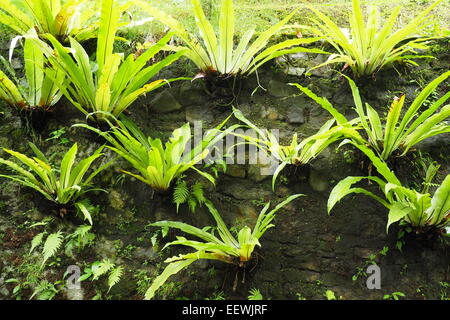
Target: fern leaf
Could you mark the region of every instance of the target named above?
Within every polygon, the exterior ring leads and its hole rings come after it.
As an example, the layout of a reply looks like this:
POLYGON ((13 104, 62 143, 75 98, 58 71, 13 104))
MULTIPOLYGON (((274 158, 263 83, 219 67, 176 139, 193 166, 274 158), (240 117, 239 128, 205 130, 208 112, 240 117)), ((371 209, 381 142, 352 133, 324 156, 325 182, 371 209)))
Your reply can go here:
POLYGON ((176 204, 177 210, 178 213, 179 205, 184 203, 188 200, 189 194, 189 190, 185 181, 180 181, 182 182, 178 182, 174 190, 173 197, 173 202, 176 204))
POLYGON ((205 196, 204 195, 203 185, 202 184, 197 182, 197 183, 194 184, 192 188, 192 194, 200 205, 204 204, 207 200, 205 196))
POLYGON ((197 206, 197 201, 195 197, 190 194, 189 195, 187 201, 187 203, 191 212, 194 213, 197 206))
POLYGON ((96 280, 101 276, 105 274, 114 267, 114 264, 108 259, 106 259, 93 266, 92 270, 93 274, 93 280, 96 280))
POLYGON ((199 259, 191 258, 193 259, 188 259, 180 261, 173 262, 166 266, 164 270, 159 276, 155 278, 151 285, 145 294, 145 299, 148 300, 152 299, 157 289, 161 287, 167 280, 171 276, 175 274, 188 267, 192 263, 199 259))
POLYGON ((108 292, 113 286, 119 282, 123 274, 123 266, 119 266, 113 269, 112 269, 108 278, 108 283, 109 287, 108 292))
POLYGON ((80 238, 84 238, 89 232, 91 230, 92 226, 88 225, 81 225, 75 230, 73 234, 80 237, 80 238))
POLYGON ((85 199, 81 201, 79 201, 74 204, 76 208, 78 213, 81 213, 84 217, 85 220, 88 220, 91 225, 93 224, 91 213, 92 212, 96 209, 95 208, 90 202, 89 199, 85 199))
POLYGON ((43 237, 46 233, 47 232, 43 232, 38 234, 32 239, 31 243, 31 247, 29 253, 30 253, 38 246, 42 243, 43 237))
POLYGON ((48 259, 55 255, 59 248, 61 247, 63 239, 63 233, 60 231, 57 232, 49 235, 45 241, 42 253, 43 253, 43 258, 42 267, 48 259))

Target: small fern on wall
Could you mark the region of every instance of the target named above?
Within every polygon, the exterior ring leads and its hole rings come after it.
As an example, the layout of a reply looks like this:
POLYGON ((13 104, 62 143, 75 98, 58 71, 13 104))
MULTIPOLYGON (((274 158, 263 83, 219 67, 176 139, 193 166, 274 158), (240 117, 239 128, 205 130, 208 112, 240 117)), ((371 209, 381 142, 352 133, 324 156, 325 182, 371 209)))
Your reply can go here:
POLYGON ((178 180, 174 190, 173 197, 173 203, 175 203, 177 208, 177 213, 181 204, 187 204, 191 212, 194 213, 197 207, 202 206, 207 200, 204 194, 203 185, 198 181, 189 188, 186 181, 182 180, 178 180))

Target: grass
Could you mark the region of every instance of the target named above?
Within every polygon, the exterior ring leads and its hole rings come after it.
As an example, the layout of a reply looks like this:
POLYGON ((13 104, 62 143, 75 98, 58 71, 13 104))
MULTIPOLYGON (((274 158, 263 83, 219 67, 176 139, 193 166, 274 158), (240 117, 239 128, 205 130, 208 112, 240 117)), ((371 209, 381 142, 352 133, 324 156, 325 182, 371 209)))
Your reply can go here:
MULTIPOLYGON (((293 10, 299 7, 304 7, 291 19, 290 24, 303 24, 310 25, 308 18, 312 16, 311 11, 307 9, 307 5, 318 8, 338 22, 339 26, 348 27, 348 17, 347 13, 351 8, 351 0, 298 0, 294 2, 290 0, 234 0, 236 19, 236 33, 240 35, 250 28, 255 28, 257 32, 263 31, 279 21, 293 10)), ((145 41, 157 41, 165 32, 165 26, 157 21, 151 21, 142 25, 126 28, 118 33, 128 39, 130 43, 120 43, 119 46, 123 46, 125 50, 130 49, 145 41)), ((399 21, 407 21, 419 11, 431 4, 432 0, 364 0, 362 4, 373 4, 380 7, 382 17, 387 17, 394 7, 399 5, 403 5, 399 21)), ((197 30, 191 10, 190 0, 147 0, 153 5, 159 7, 178 19, 188 30, 193 32, 197 30)), ((450 29, 450 0, 442 3, 434 13, 441 27, 445 29, 450 29)), ((219 15, 218 10, 221 0, 202 0, 207 17, 217 22, 219 15)), ((148 17, 135 7, 130 10, 131 18, 135 22, 148 17)), ((7 28, 0 25, 0 37, 7 40, 6 35, 12 32, 7 28)), ((288 28, 287 33, 292 34, 294 30, 288 28)), ((7 43, 4 39, 2 43, 7 43)))
MULTIPOLYGON (((239 34, 251 28, 255 28, 257 32, 265 30, 270 26, 279 21, 293 10, 299 7, 304 7, 294 17, 291 21, 291 24, 309 24, 308 17, 312 17, 311 11, 306 8, 309 5, 324 11, 328 15, 334 18, 342 27, 346 27, 348 23, 347 11, 351 9, 351 0, 298 0, 294 2, 289 0, 234 0, 235 9, 237 16, 236 27, 239 34)), ((399 21, 407 21, 418 12, 432 3, 432 0, 375 0, 371 1, 365 0, 362 4, 371 4, 379 6, 383 17, 387 17, 395 6, 403 5, 399 21)), ((147 0, 159 8, 164 10, 181 21, 187 28, 190 31, 196 30, 194 20, 190 10, 190 0, 147 0)), ((450 1, 444 1, 435 12, 437 19, 444 28, 450 28, 450 1)), ((206 15, 213 19, 218 19, 218 9, 220 4, 220 0, 203 0, 206 15)), ((150 34, 158 34, 164 30, 164 26, 158 23, 148 23, 144 26, 141 26, 142 30, 150 34)), ((140 12, 135 12, 136 17, 140 16, 140 12)))

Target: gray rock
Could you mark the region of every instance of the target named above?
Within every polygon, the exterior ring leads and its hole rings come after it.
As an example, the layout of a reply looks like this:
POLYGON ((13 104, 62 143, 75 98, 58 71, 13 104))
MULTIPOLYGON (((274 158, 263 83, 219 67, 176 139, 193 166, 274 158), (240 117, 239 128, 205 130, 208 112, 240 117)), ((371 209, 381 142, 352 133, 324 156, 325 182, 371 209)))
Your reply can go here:
POLYGON ((3 150, 3 148, 5 148, 9 149, 11 144, 9 139, 5 137, 0 137, 0 157, 2 157, 6 155, 6 154, 3 150))
POLYGON ((185 80, 181 86, 178 97, 178 101, 184 106, 199 105, 203 105, 207 96, 203 90, 194 86, 191 82, 185 80))
POLYGON ((5 280, 3 276, 1 279, 0 277, 0 296, 2 296, 7 297, 9 294, 9 292, 5 285, 5 280))
POLYGON ((326 62, 329 57, 329 55, 323 54, 318 54, 312 61, 317 64, 320 64, 326 62))
POLYGON ((9 51, 10 47, 10 42, 5 40, 1 41, 0 42, 0 50, 7 51, 9 51))
MULTIPOLYGON (((319 77, 328 77, 332 74, 330 65, 326 65, 319 68, 314 69, 310 71, 311 75, 313 75, 319 77)), ((328 55, 321 54, 317 54, 319 55, 313 60, 311 61, 313 62, 312 67, 319 65, 323 63, 328 59, 328 55)))
POLYGON ((116 256, 117 250, 116 252, 116 247, 114 241, 108 240, 107 239, 102 237, 102 238, 97 239, 95 246, 95 250, 100 257, 107 259, 107 258, 111 259, 111 258, 116 256))
POLYGON ((261 182, 269 178, 272 175, 263 174, 265 173, 264 168, 266 168, 265 166, 259 165, 249 165, 249 168, 247 173, 247 177, 251 180, 255 182, 261 182))
POLYGON ((253 206, 249 205, 241 204, 239 208, 240 217, 236 218, 242 222, 241 225, 244 226, 242 225, 254 224, 256 221, 258 217, 259 213, 253 206))
POLYGON ((372 253, 373 255, 373 251, 372 249, 362 248, 355 248, 354 251, 354 255, 358 257, 363 259, 367 259, 372 253))
POLYGON ((269 108, 265 109, 267 108, 262 109, 261 116, 263 118, 265 118, 269 120, 276 120, 281 118, 280 114, 279 114, 277 109, 276 108, 269 107, 269 108))
POLYGON ((31 220, 36 221, 42 221, 46 216, 45 214, 37 210, 30 210, 30 211, 29 215, 31 220))
POLYGON ((225 174, 229 175, 228 176, 240 178, 245 178, 246 174, 246 171, 244 166, 242 165, 228 165, 225 174))
POLYGON ((312 169, 309 176, 309 183, 313 190, 317 191, 318 192, 323 192, 327 190, 330 184, 329 178, 321 172, 316 170, 312 169))
POLYGON ((277 63, 283 68, 284 73, 292 75, 299 75, 303 74, 306 69, 302 71, 301 69, 308 65, 308 62, 311 60, 307 53, 301 52, 281 56, 276 59, 277 63))
POLYGON ((288 75, 296 76, 300 76, 303 75, 306 70, 306 68, 294 67, 291 66, 284 69, 284 72, 288 75))
POLYGON ((209 123, 207 122, 211 122, 215 119, 210 109, 208 109, 203 106, 192 106, 186 108, 186 119, 189 123, 194 124, 195 121, 199 121, 209 123))
POLYGON ((134 256, 137 260, 141 260, 145 261, 146 260, 150 260, 158 257, 158 253, 152 248, 139 247, 134 250, 134 256))
POLYGON ((198 269, 205 270, 209 269, 211 264, 207 259, 201 259, 196 262, 196 266, 198 269))
POLYGON ((430 137, 418 143, 416 146, 421 149, 425 151, 433 151, 433 149, 439 148, 441 147, 450 146, 450 133, 443 133, 445 134, 441 134, 431 137, 430 137))
POLYGON ((11 65, 13 68, 14 69, 22 69, 24 67, 21 61, 17 58, 13 58, 11 61, 11 65))
POLYGON ((292 95, 298 92, 297 91, 294 87, 293 87, 289 85, 286 83, 275 80, 274 81, 273 79, 269 81, 267 88, 268 93, 273 96, 276 97, 284 97, 292 95))
POLYGON ((270 195, 270 192, 261 190, 260 188, 256 188, 249 185, 246 180, 241 180, 234 183, 228 183, 223 186, 223 192, 228 195, 230 195, 236 199, 241 200, 251 200, 260 199, 270 195))
POLYGON ((287 116, 287 122, 291 124, 301 124, 305 123, 305 121, 304 114, 302 109, 297 107, 293 107, 289 109, 287 116))
POLYGON ((346 90, 339 90, 333 97, 333 102, 335 105, 336 106, 345 106, 343 107, 353 106, 354 104, 354 100, 351 92, 350 92, 346 90))
MULTIPOLYGON (((376 92, 375 98, 379 101, 378 104, 380 104, 380 102, 385 103, 392 103, 392 101, 389 101, 389 94, 385 91, 378 89, 374 91, 376 92)), ((374 105, 375 107, 378 105, 374 105)), ((379 107, 381 107, 380 105, 379 107)))
POLYGON ((156 95, 151 102, 151 108, 154 112, 161 113, 165 113, 172 112, 178 110, 182 108, 182 106, 172 94, 169 90, 164 90, 156 95))
MULTIPOLYGON (((410 85, 403 89, 405 94, 406 94, 406 98, 412 99, 417 96, 420 91, 421 88, 419 86, 415 85, 410 85)), ((384 92, 385 100, 386 98, 386 92, 384 92)), ((400 96, 400 94, 397 95, 400 96)))
POLYGON ((336 151, 335 149, 336 143, 323 151, 310 163, 315 172, 320 172, 321 176, 326 176, 330 180, 340 180, 349 175, 351 175, 352 170, 350 166, 345 165, 345 160, 342 154, 342 151, 336 151))
POLYGON ((110 206, 115 209, 120 210, 124 208, 124 201, 123 197, 120 193, 115 190, 112 190, 109 194, 109 198, 110 206))
POLYGON ((286 55, 282 55, 282 56, 275 58, 275 61, 280 64, 280 63, 284 63, 288 62, 288 57, 286 55))
POLYGON ((290 59, 297 60, 302 60, 309 59, 308 54, 304 52, 298 52, 296 53, 290 54, 289 57, 290 59))
POLYGON ((319 272, 321 271, 319 263, 316 261, 311 261, 307 262, 301 263, 297 265, 299 269, 308 271, 319 272))
POLYGON ((171 218, 170 212, 168 209, 168 208, 162 206, 158 206, 155 211, 154 216, 155 214, 154 221, 156 221, 167 220, 171 218))
MULTIPOLYGON (((21 132, 21 128, 22 126, 20 117, 16 116, 10 116, 8 115, 10 108, 8 111, 4 109, 1 111, 5 111, 4 115, 0 114, 0 119, 1 119, 3 123, 0 127, 0 135, 5 136, 3 137, 8 137, 13 134, 20 134, 21 132), (8 122, 6 124, 3 120, 3 117, 8 118, 8 122)), ((7 145, 0 145, 0 147, 7 147, 7 145)), ((13 143, 9 140, 9 144, 13 143)))

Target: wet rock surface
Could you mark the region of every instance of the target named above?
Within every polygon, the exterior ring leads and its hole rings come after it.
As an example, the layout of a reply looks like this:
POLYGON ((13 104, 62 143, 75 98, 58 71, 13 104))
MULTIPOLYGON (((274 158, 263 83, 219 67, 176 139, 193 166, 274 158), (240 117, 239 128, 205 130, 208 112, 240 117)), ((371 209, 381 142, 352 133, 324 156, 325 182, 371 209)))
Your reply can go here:
MULTIPOLYGON (((437 241, 406 241, 402 251, 397 250, 397 231, 394 227, 386 234, 387 210, 374 201, 361 195, 348 197, 338 204, 330 217, 326 206, 330 189, 346 175, 366 175, 359 158, 344 150, 338 151, 334 145, 307 166, 284 169, 272 193, 272 176, 261 175, 260 165, 229 166, 227 173, 220 173, 215 187, 204 181, 206 197, 213 201, 229 227, 253 226, 265 201, 277 202, 294 193, 306 194, 278 212, 274 227, 263 236, 254 266, 245 272, 245 281, 233 291, 234 278, 243 279, 243 271, 216 261, 196 262, 187 270, 173 277, 159 294, 159 298, 173 299, 183 297, 191 299, 211 298, 222 290, 227 298, 246 299, 249 289, 258 288, 266 299, 324 299, 325 290, 332 290, 343 299, 382 299, 384 294, 401 291, 410 299, 439 299, 442 293, 440 282, 449 282, 450 251, 448 244, 437 241), (367 290, 365 268, 374 259, 382 271, 381 290, 367 290), (379 253, 384 247, 390 248, 385 255, 379 253)), ((117 299, 141 299, 151 280, 163 270, 165 258, 188 252, 175 246, 162 250, 164 244, 181 234, 171 230, 164 239, 158 229, 147 227, 150 223, 160 220, 184 221, 200 228, 214 223, 204 206, 193 213, 184 205, 177 211, 169 196, 154 194, 148 186, 122 173, 117 169, 131 170, 125 162, 120 161, 95 181, 108 192, 90 196, 92 202, 101 209, 94 219, 95 245, 72 259, 61 254, 59 265, 50 268, 62 277, 68 265, 79 265, 82 269, 92 262, 106 258, 126 268, 122 279, 108 294, 107 280, 83 282, 82 291, 60 292, 57 297, 61 299, 93 299, 99 292, 117 299)), ((294 74, 292 69, 271 73, 276 66, 265 66, 260 75, 262 88, 253 94, 255 79, 246 79, 233 104, 261 128, 279 128, 281 141, 289 143, 294 132, 301 138, 315 133, 330 116, 287 82, 296 82, 309 87, 319 96, 326 96, 333 105, 350 117, 354 115, 351 90, 339 74, 317 68, 310 78, 294 74)), ((231 114, 231 105, 224 104, 221 97, 208 96, 196 81, 172 83, 173 89, 142 98, 130 109, 130 116, 149 136, 167 139, 171 131, 186 122, 201 121, 205 129, 212 128, 231 114)), ((37 221, 50 214, 34 192, 3 179, 0 183, 0 299, 12 299, 13 285, 4 281, 14 277, 22 257, 29 249, 34 233, 26 227, 30 219, 37 221)), ((67 150, 69 145, 57 140, 46 140, 52 131, 65 127, 65 137, 71 142, 78 142, 84 157, 101 145, 86 130, 70 127, 75 123, 85 121, 75 109, 64 102, 39 134, 27 129, 14 112, 2 104, 0 118, 0 146, 30 154, 25 141, 38 141, 41 148, 57 155, 67 150)), ((417 70, 411 68, 400 77, 391 70, 381 73, 371 82, 359 82, 362 93, 379 112, 386 111, 395 91, 406 92, 408 103, 414 98, 409 82, 417 77, 417 70)), ((423 141, 418 147, 442 164, 441 175, 449 172, 449 134, 423 141)), ((302 55, 291 57, 296 71, 324 61, 323 56, 302 55)), ((443 66, 429 61, 421 76, 428 82, 441 73, 443 66)), ((78 217, 58 219, 54 231, 63 226, 70 230, 83 223, 78 217)), ((440 96, 449 89, 449 81, 438 88, 440 96)), ((186 178, 194 180, 200 179, 191 171, 186 178)), ((445 50, 440 59, 450 59, 445 50)), ((106 158, 114 156, 108 152, 106 158)))

